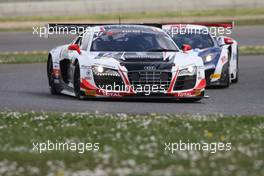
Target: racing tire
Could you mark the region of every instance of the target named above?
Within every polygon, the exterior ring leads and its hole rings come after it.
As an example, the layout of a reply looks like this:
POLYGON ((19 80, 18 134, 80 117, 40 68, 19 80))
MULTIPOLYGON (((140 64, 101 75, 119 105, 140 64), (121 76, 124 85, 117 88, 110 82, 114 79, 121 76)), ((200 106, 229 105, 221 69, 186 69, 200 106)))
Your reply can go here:
POLYGON ((78 61, 75 66, 74 75, 74 90, 75 96, 79 99, 83 99, 81 95, 81 91, 80 88, 81 84, 80 77, 80 67, 78 61))
POLYGON ((49 84, 50 92, 51 94, 55 95, 60 94, 60 92, 55 83, 54 84, 53 69, 53 64, 52 59, 53 58, 49 57, 47 63, 47 75, 49 84))
POLYGON ((222 75, 220 76, 224 79, 220 81, 223 83, 221 85, 221 87, 226 88, 228 88, 230 85, 230 63, 228 60, 226 67, 225 66, 223 72, 222 70, 222 75))
POLYGON ((236 67, 237 66, 236 73, 236 77, 233 81, 232 79, 232 83, 238 83, 239 79, 239 71, 238 58, 238 49, 237 51, 237 63, 236 67))

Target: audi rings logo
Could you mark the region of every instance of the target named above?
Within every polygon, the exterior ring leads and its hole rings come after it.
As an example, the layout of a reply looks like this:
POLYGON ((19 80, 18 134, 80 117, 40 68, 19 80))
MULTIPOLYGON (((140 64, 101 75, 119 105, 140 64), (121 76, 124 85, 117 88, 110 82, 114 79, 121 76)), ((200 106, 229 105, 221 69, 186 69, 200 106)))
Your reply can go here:
POLYGON ((154 66, 144 66, 144 70, 156 70, 156 67, 154 66))

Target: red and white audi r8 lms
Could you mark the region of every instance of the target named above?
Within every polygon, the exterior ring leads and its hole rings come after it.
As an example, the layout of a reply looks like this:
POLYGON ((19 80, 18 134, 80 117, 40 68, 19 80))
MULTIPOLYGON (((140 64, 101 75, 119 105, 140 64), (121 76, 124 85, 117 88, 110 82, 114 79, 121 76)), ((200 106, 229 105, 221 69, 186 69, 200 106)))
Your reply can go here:
POLYGON ((210 27, 215 27, 213 26, 222 27, 224 31, 227 27, 227 32, 231 33, 231 29, 233 25, 231 24, 207 24, 202 25, 192 24, 173 24, 163 25, 162 27, 172 38, 176 44, 180 47, 187 47, 190 55, 192 51, 192 53, 203 58, 204 63, 205 67, 205 73, 207 84, 207 86, 215 86, 228 87, 231 82, 238 82, 238 46, 237 42, 233 39, 229 37, 222 36, 218 36, 210 31, 210 27), (205 27, 204 25, 209 25, 205 27))
POLYGON ((187 54, 179 49, 175 44, 169 35, 165 33, 162 29, 151 26, 141 25, 96 25, 88 28, 70 44, 65 45, 54 48, 49 52, 47 64, 47 72, 50 89, 52 94, 66 94, 78 97, 78 98, 93 97, 168 97, 186 101, 197 101, 204 97, 204 93, 206 84, 203 61, 201 57, 187 54))

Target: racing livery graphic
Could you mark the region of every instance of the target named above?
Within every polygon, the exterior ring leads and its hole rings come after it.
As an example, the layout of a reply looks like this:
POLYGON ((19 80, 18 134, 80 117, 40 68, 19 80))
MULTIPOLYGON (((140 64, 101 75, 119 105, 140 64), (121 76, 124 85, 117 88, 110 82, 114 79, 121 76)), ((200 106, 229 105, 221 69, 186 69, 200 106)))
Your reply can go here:
POLYGON ((47 72, 51 94, 65 94, 75 96, 81 99, 88 97, 165 97, 178 99, 184 101, 197 101, 204 97, 206 83, 204 71, 204 66, 202 58, 197 55, 189 54, 179 49, 168 34, 161 29, 156 27, 143 25, 130 25, 95 25, 88 28, 71 43, 52 49, 49 54, 47 64, 47 72))
POLYGON ((229 87, 231 82, 235 83, 238 82, 238 46, 237 42, 233 39, 229 37, 221 36, 216 36, 215 34, 211 33, 209 27, 213 27, 213 26, 231 29, 231 25, 223 24, 205 24, 201 25, 195 24, 168 24, 162 26, 163 30, 164 30, 172 37, 174 41, 180 48, 184 48, 189 51, 190 55, 192 53, 199 56, 203 58, 204 63, 205 67, 205 74, 206 78, 207 86, 212 86, 229 87))

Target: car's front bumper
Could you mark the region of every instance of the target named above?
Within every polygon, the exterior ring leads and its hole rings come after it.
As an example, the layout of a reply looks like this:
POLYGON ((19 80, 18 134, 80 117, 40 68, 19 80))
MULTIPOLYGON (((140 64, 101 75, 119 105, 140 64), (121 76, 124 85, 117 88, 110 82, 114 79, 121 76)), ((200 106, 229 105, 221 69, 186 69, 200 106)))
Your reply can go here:
MULTIPOLYGON (((81 83, 81 88, 82 96, 87 97, 110 97, 115 98, 130 97, 134 97, 155 98, 174 98, 178 99, 185 98, 202 98, 204 95, 204 91, 206 84, 206 80, 204 79, 200 80, 196 85, 194 88, 186 90, 174 91, 172 88, 164 92, 160 93, 152 93, 154 92, 147 93, 145 92, 141 93, 137 93, 132 90, 124 91, 123 92, 119 91, 109 91, 104 89, 98 88, 89 83, 88 81, 83 79, 81 83)), ((172 83, 172 87, 174 87, 174 83, 172 83)))
POLYGON ((225 63, 221 68, 215 68, 217 67, 213 64, 211 64, 205 65, 205 77, 207 85, 207 87, 212 86, 222 86, 220 85, 224 84, 224 77, 222 76, 223 74, 223 70, 224 72, 227 68, 228 70, 228 66, 227 64, 229 63, 225 63))

